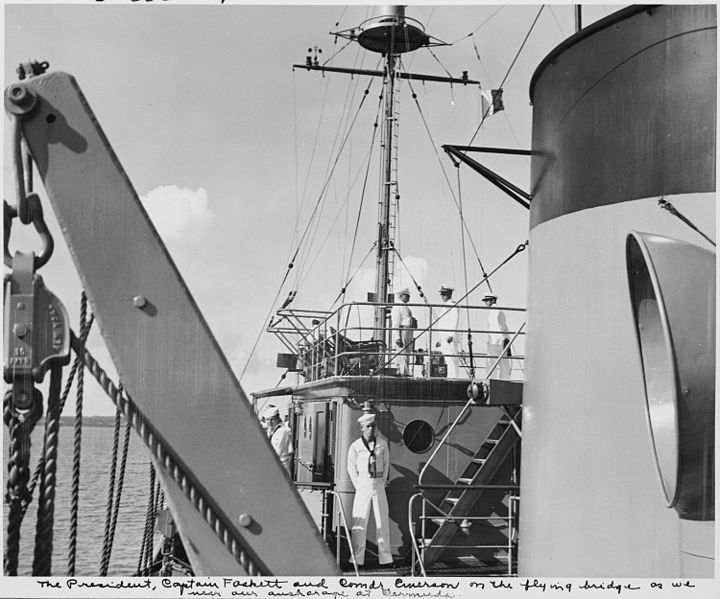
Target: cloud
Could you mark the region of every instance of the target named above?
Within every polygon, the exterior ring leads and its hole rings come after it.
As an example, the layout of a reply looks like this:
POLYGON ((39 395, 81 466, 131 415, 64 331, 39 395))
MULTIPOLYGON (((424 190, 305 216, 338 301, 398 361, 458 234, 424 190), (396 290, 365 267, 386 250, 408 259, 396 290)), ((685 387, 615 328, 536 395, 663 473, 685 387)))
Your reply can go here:
MULTIPOLYGON (((412 256, 406 256, 401 263, 396 257, 395 266, 395 275, 392 288, 396 291, 407 286, 415 296, 416 289, 413 277, 420 287, 424 287, 424 281, 429 270, 429 263, 424 257, 412 256)), ((374 267, 365 267, 360 269, 348 287, 348 301, 355 300, 366 301, 367 292, 375 290, 375 276, 374 267)))
POLYGON ((394 289, 398 290, 408 286, 414 296, 416 296, 416 288, 413 279, 423 288, 423 292, 427 292, 424 288, 424 281, 429 269, 428 261, 423 257, 413 256, 408 256, 403 258, 402 264, 399 260, 396 261, 395 268, 394 289))
POLYGON ((140 198, 158 232, 164 241, 197 241, 201 238, 215 218, 215 214, 209 207, 207 192, 202 187, 195 190, 172 185, 157 187, 140 198))

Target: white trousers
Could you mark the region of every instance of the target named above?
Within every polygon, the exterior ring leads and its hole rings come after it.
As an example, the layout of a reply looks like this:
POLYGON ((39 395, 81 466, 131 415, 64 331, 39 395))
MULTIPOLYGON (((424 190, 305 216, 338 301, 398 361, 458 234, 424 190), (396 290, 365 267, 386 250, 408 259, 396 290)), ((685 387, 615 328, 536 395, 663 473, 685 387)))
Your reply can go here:
POLYGON ((353 551, 357 565, 363 565, 365 560, 365 549, 367 533, 367 526, 371 508, 372 508, 377 530, 377 540, 379 564, 390 564, 393 560, 390 545, 388 504, 383 479, 367 479, 363 478, 358 480, 358 486, 355 493, 352 510, 352 521, 351 534, 353 551))
POLYGON ((457 352, 455 342, 448 342, 444 339, 441 343, 440 348, 444 355, 447 368, 447 378, 458 378, 457 358, 455 355, 457 352))

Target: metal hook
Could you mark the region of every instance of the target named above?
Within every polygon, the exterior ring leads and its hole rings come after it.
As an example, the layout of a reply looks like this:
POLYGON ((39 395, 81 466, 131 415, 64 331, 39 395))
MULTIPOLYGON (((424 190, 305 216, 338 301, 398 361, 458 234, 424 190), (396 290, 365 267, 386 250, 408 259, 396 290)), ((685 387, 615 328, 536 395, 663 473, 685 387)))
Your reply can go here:
MULTIPOLYGON (((42 247, 40 252, 34 256, 34 268, 37 270, 46 264, 52 255, 54 248, 54 240, 45 222, 42 207, 39 196, 34 193, 30 193, 26 198, 27 210, 29 217, 41 239, 42 247)), ((18 216, 18 209, 10 205, 4 200, 4 264, 12 269, 13 256, 10 252, 9 245, 12 224, 12 220, 18 216)))

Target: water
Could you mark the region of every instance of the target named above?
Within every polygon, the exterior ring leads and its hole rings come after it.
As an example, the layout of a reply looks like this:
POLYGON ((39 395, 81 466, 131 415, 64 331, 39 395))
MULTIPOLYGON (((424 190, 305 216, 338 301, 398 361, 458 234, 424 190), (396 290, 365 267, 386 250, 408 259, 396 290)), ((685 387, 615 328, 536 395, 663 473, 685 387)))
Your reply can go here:
MULTIPOLYGON (((84 426, 82 432, 82 449, 78 522, 78 539, 76 549, 75 576, 98 576, 101 560, 113 442, 113 428, 84 426)), ((150 480, 150 457, 143 443, 135 433, 131 433, 126 472, 108 575, 131 575, 136 571, 145 522, 150 480)), ((70 518, 73 441, 73 426, 60 426, 52 566, 52 575, 67 575, 70 518)), ((33 557, 38 494, 34 492, 34 500, 27 512, 21 531, 18 575, 31 575, 33 557)), ((43 426, 41 421, 32 433, 31 473, 35 468, 42 446, 43 426)), ((7 472, 8 435, 5 427, 3 438, 4 467, 3 490, 4 495, 7 472)), ((120 432, 117 470, 119 474, 124 434, 124 423, 120 432)), ((8 507, 4 505, 3 539, 6 534, 8 507)))

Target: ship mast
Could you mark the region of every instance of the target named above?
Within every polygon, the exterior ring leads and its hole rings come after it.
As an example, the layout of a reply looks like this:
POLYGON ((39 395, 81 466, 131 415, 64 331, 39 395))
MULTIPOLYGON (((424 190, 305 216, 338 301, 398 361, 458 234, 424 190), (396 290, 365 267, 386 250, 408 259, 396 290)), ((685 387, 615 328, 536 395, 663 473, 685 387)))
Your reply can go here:
POLYGON ((381 186, 376 247, 376 263, 375 288, 372 300, 376 305, 374 312, 374 338, 385 341, 389 348, 391 342, 389 322, 390 310, 387 303, 391 300, 397 208, 399 197, 396 178, 394 174, 396 122, 396 81, 400 79, 465 84, 479 84, 479 82, 469 80, 466 72, 459 78, 406 73, 398 69, 400 55, 414 51, 422 47, 448 45, 426 33, 421 23, 405 16, 404 6, 381 6, 380 15, 364 22, 356 28, 335 32, 336 36, 356 42, 369 51, 381 54, 384 60, 383 71, 377 71, 322 66, 308 58, 306 64, 293 66, 314 70, 383 77, 383 119, 381 186))

